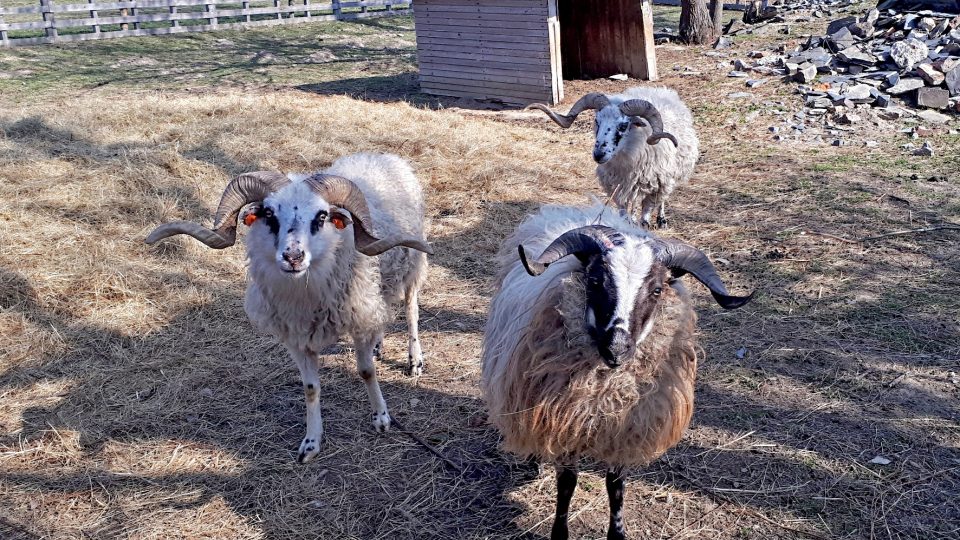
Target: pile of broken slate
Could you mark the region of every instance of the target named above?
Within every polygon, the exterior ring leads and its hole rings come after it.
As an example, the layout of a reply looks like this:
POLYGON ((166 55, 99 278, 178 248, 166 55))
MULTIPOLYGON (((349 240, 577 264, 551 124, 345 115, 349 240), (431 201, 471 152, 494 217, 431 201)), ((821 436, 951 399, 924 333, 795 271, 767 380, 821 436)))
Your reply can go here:
POLYGON ((901 13, 873 9, 863 16, 838 19, 831 23, 825 36, 813 36, 797 51, 784 55, 783 66, 789 75, 801 84, 800 89, 810 109, 828 109, 839 104, 851 108, 858 104, 869 104, 875 107, 889 107, 894 96, 906 104, 929 110, 925 115, 944 123, 948 117, 937 111, 960 111, 960 16, 923 11, 915 13, 901 13))

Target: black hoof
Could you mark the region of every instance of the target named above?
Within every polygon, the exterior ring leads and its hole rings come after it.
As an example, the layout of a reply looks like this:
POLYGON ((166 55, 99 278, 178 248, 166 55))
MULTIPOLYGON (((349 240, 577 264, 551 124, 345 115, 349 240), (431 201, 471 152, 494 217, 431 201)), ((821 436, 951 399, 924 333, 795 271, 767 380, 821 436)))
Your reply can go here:
POLYGON ((656 221, 657 225, 658 228, 663 229, 667 228, 668 227, 668 223, 667 219, 658 216, 656 221))
POLYGON ((640 223, 641 227, 648 229, 650 229, 650 223, 646 220, 642 220, 640 223))

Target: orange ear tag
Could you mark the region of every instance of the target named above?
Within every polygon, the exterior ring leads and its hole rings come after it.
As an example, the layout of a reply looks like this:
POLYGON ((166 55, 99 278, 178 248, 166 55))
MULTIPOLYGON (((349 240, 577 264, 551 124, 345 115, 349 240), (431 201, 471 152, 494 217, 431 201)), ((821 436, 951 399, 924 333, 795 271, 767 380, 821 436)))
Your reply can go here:
POLYGON ((343 218, 338 216, 333 216, 330 220, 336 229, 341 230, 346 227, 346 223, 343 218))
POLYGON ((243 220, 244 224, 249 227, 256 221, 257 217, 255 214, 251 213, 245 216, 243 220))

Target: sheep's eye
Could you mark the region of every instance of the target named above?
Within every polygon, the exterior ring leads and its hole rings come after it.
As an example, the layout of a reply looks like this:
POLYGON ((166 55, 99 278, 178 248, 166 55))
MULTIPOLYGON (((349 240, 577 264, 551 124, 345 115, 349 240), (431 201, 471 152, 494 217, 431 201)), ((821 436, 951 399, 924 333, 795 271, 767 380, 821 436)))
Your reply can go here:
POLYGON ((323 210, 319 210, 314 219, 318 222, 323 222, 328 216, 328 212, 323 210))
POLYGON ((658 297, 660 296, 662 292, 662 288, 661 287, 657 287, 653 289, 652 294, 654 297, 658 297))
POLYGON ((618 125, 618 130, 622 132, 623 131, 628 130, 626 129, 630 126, 629 122, 623 122, 618 125))
POLYGON ((262 217, 268 219, 273 217, 274 213, 272 209, 268 208, 263 208, 261 212, 262 212, 262 217))

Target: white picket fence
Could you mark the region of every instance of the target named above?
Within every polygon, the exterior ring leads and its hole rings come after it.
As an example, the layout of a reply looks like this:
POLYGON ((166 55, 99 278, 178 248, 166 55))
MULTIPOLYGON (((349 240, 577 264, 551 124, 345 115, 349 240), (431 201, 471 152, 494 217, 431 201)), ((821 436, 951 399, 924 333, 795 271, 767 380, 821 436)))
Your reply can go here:
POLYGON ((335 0, 315 4, 308 0, 149 0, 107 1, 89 0, 85 3, 58 4, 53 0, 39 0, 39 5, 29 6, 0 8, 0 46, 6 47, 123 37, 209 31, 218 29, 332 20, 345 20, 387 16, 411 13, 411 0, 379 0, 345 1, 335 0))

